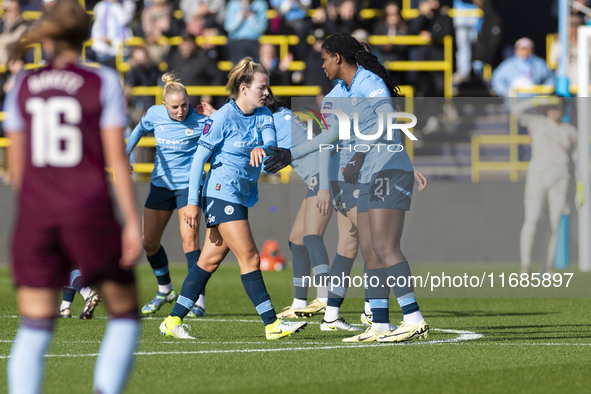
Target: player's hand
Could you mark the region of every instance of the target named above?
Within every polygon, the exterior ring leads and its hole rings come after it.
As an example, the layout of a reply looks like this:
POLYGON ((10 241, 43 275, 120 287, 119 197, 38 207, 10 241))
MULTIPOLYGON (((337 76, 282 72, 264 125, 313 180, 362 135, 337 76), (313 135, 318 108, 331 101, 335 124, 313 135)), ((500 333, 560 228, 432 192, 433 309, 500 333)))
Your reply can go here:
POLYGON ((414 171, 414 178, 418 185, 418 190, 419 192, 425 189, 427 185, 427 179, 422 172, 421 172, 415 168, 414 171))
POLYGON ((210 103, 204 102, 202 102, 195 107, 195 111, 200 114, 206 116, 210 116, 217 111, 210 103))
POLYGON ((121 257, 119 263, 121 268, 128 269, 133 267, 138 259, 143 249, 142 244, 141 234, 138 223, 129 223, 124 226, 122 233, 122 244, 121 257))
POLYGON ((348 163, 342 172, 345 182, 350 184, 354 184, 358 183, 359 174, 362 166, 365 160, 366 154, 361 152, 356 152, 353 156, 348 163))
POLYGON ((585 201, 585 191, 584 184, 580 182, 579 181, 576 185, 575 204, 576 210, 580 209, 583 205, 585 201))
POLYGON ((261 148, 257 147, 253 149, 252 150, 250 154, 250 165, 254 167, 259 167, 263 162, 266 156, 266 155, 265 151, 261 148))
POLYGON ((275 153, 269 157, 264 168, 265 171, 271 174, 274 174, 288 165, 291 164, 292 160, 291 151, 288 149, 272 147, 271 145, 270 149, 275 153))
POLYGON ((183 214, 182 212, 183 219, 189 226, 190 228, 194 229, 198 228, 199 220, 199 208, 197 205, 187 204, 183 209, 183 214))
POLYGON ((330 194, 329 190, 325 189, 321 189, 318 191, 317 198, 317 207, 322 215, 326 216, 329 213, 331 204, 330 195, 330 194))

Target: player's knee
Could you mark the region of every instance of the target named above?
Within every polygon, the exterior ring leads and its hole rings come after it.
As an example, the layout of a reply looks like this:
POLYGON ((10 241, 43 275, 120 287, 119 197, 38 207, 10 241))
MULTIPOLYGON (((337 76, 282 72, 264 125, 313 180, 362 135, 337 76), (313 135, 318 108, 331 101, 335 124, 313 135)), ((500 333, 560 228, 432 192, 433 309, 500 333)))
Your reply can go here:
POLYGON ((157 242, 154 240, 144 238, 142 241, 144 250, 145 250, 146 254, 146 255, 151 256, 157 253, 160 248, 160 243, 159 241, 157 242))
POLYGON ((302 245, 304 244, 303 237, 303 232, 301 231, 292 230, 290 233, 289 240, 292 244, 302 245))
POLYGON ((342 256, 350 258, 354 258, 356 257, 359 244, 358 242, 354 242, 350 240, 349 241, 351 242, 341 242, 339 241, 337 245, 337 253, 342 256))
POLYGON ((138 296, 135 284, 122 284, 112 281, 105 281, 100 286, 100 293, 109 315, 116 317, 121 316, 127 316, 137 314, 138 310, 138 296))

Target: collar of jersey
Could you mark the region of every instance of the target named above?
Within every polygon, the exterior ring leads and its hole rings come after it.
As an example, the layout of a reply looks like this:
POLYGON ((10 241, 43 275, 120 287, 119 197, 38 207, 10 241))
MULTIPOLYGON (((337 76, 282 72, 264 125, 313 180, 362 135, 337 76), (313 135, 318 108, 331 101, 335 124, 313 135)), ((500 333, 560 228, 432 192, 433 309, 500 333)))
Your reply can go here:
POLYGON ((342 85, 343 83, 344 90, 348 92, 348 93, 351 92, 352 89, 356 79, 359 73, 365 69, 361 66, 358 66, 358 67, 354 76, 351 81, 350 87, 347 87, 347 84, 343 81, 341 80, 342 85))
POLYGON ((253 116, 256 111, 256 107, 255 110, 252 112, 254 113, 248 114, 249 115, 243 113, 243 112, 240 108, 236 103, 234 99, 230 99, 230 102, 234 107, 239 114, 245 117, 248 117, 253 116))

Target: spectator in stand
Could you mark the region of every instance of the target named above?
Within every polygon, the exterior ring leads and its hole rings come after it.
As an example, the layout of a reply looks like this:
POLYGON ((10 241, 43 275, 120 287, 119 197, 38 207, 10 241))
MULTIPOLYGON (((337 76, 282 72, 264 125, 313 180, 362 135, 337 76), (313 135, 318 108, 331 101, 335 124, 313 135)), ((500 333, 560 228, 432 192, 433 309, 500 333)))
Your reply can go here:
POLYGON ((155 86, 159 84, 161 73, 156 65, 150 60, 146 46, 138 46, 132 49, 129 62, 131 66, 130 70, 125 76, 125 92, 128 99, 129 111, 132 124, 137 124, 147 109, 156 104, 153 96, 131 96, 131 88, 138 86, 155 86))
POLYGON ((15 0, 11 0, 4 4, 4 15, 0 21, 0 65, 8 65, 9 57, 7 48, 21 39, 28 28, 27 24, 23 19, 21 15, 21 8, 19 2, 15 0))
POLYGON ((226 2, 223 0, 181 0, 179 8, 183 13, 185 23, 188 25, 190 21, 196 17, 203 20, 205 24, 211 25, 212 21, 219 27, 223 27, 224 22, 226 2))
MULTIPOLYGON (((356 30, 364 27, 364 22, 360 19, 356 4, 354 0, 343 0, 335 4, 329 3, 327 7, 327 16, 324 23, 324 28, 329 34, 350 33, 356 30)), ((322 12, 320 8, 317 12, 322 12)))
MULTIPOLYGON (((134 16, 135 10, 135 2, 130 0, 124 0, 120 2, 116 0, 103 0, 96 4, 94 11, 95 20, 92 26, 91 35, 93 42, 91 48, 95 54, 96 60, 108 66, 115 67, 115 57, 126 39, 132 36, 132 32, 129 26, 134 16)), ((124 55, 127 55, 125 46, 124 48, 124 55)))
MULTIPOLYGON (((418 46, 414 51, 414 56, 416 60, 430 61, 431 60, 443 60, 444 56, 443 39, 446 35, 453 35, 453 21, 447 14, 447 6, 441 8, 439 0, 422 0, 419 5, 419 17, 409 20, 409 34, 414 35, 419 35, 432 41, 430 45, 418 46)), ((416 79, 415 83, 418 91, 422 96, 429 97, 439 97, 443 96, 444 90, 444 78, 442 72, 420 72, 416 74, 416 79)))
MULTIPOLYGON (((169 70, 174 71, 187 87, 194 86, 217 86, 224 85, 225 80, 224 75, 217 67, 216 61, 206 56, 204 52, 200 51, 193 35, 184 35, 183 40, 176 49, 171 51, 168 58, 168 66, 169 70)), ((190 105, 194 107, 202 101, 212 103, 213 100, 211 96, 195 96, 191 95, 189 98, 190 105)), ((220 101, 213 104, 222 105, 220 101)))
POLYGON ((495 68, 502 61, 501 53, 501 49, 503 42, 503 22, 500 13, 497 11, 499 0, 474 0, 474 3, 482 9, 484 15, 482 20, 482 24, 473 53, 473 67, 476 74, 482 75, 483 68, 484 64, 488 64, 495 68))
MULTIPOLYGON (((554 85, 555 80, 553 72, 548 67, 545 60, 534 55, 534 44, 531 39, 524 37, 516 41, 514 55, 502 62, 494 71, 492 75, 492 87, 495 93, 501 97, 511 97, 524 96, 524 94, 518 92, 518 89, 538 85, 554 85)), ((518 150, 518 160, 525 161, 529 160, 532 147, 528 146, 519 145, 518 150)), ((527 135, 527 129, 520 124, 518 127, 518 134, 523 135, 527 135)))
POLYGON ((321 56, 321 50, 326 34, 324 30, 320 28, 316 28, 312 34, 315 40, 305 59, 306 66, 304 74, 304 85, 314 85, 321 86, 322 94, 316 99, 319 100, 318 105, 320 105, 324 96, 333 88, 333 84, 331 82, 324 74, 317 71, 322 69, 323 60, 321 56))
POLYGON ((522 87, 526 87, 536 85, 554 85, 554 74, 548 67, 545 60, 534 55, 534 44, 531 39, 524 37, 516 41, 514 55, 502 62, 494 71, 492 75, 492 87, 495 93, 501 97, 516 97, 515 89, 522 87))
MULTIPOLYGON (((406 22, 400 13, 400 6, 394 2, 388 2, 384 8, 384 16, 373 30, 372 35, 382 35, 392 37, 406 35, 408 34, 408 27, 406 22)), ((389 44, 382 46, 376 46, 382 60, 387 61, 409 60, 408 45, 395 45, 389 44)), ((407 84, 407 80, 406 73, 402 72, 390 72, 391 76, 398 85, 402 85, 407 84)))
POLYGON ((291 80, 290 72, 288 70, 289 65, 293 60, 293 56, 290 52, 284 59, 280 60, 277 54, 275 45, 271 44, 264 44, 260 46, 259 55, 260 62, 269 74, 270 86, 285 85, 289 85, 291 80))
MULTIPOLYGON (((566 72, 569 79, 569 84, 572 86, 576 86, 578 77, 577 49, 578 35, 578 27, 582 25, 584 21, 582 16, 578 14, 570 14, 569 37, 568 36, 569 48, 567 68, 566 72)), ((559 60, 561 50, 560 46, 560 42, 558 38, 558 34, 557 33, 553 45, 550 49, 550 58, 557 64, 559 60)))
MULTIPOLYGON (((277 12, 280 16, 282 24, 286 26, 288 30, 287 34, 294 34, 298 36, 300 42, 295 47, 295 57, 302 60, 307 51, 307 42, 306 42, 308 31, 310 30, 311 24, 310 18, 307 16, 307 12, 313 2, 310 0, 270 0, 270 4, 277 12)), ((270 86, 273 86, 272 81, 270 86)))
POLYGON ((151 3, 144 8, 141 14, 141 26, 147 45, 148 51, 153 62, 158 63, 164 59, 169 51, 170 47, 167 43, 162 42, 163 38, 171 37, 180 35, 183 27, 181 22, 173 16, 174 7, 165 0, 152 0, 151 3))
MULTIPOLYGON (((454 76, 454 83, 460 83, 465 82, 469 79, 472 69, 472 47, 476 41, 481 24, 482 18, 475 16, 464 16, 460 15, 453 18, 455 32, 456 46, 456 66, 457 70, 454 76)), ((454 0, 454 9, 461 11, 477 11, 478 7, 474 4, 473 0, 454 0)))
POLYGON ((227 5, 224 27, 228 35, 228 47, 230 60, 235 64, 245 57, 253 57, 256 62, 259 51, 259 39, 267 29, 268 21, 267 14, 268 6, 266 0, 230 0, 227 5))

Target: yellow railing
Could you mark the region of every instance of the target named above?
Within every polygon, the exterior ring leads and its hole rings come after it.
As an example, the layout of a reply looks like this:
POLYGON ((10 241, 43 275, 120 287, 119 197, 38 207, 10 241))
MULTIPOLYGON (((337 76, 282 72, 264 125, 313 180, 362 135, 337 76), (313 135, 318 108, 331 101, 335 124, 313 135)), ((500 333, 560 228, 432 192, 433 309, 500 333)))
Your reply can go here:
POLYGON ((528 161, 518 161, 517 145, 528 145, 531 141, 529 135, 482 135, 472 137, 471 144, 471 178, 473 183, 479 183, 481 172, 488 171, 509 171, 511 182, 517 182, 519 178, 519 171, 527 170, 529 163, 528 161), (480 160, 480 149, 482 145, 492 146, 509 145, 510 149, 510 156, 509 161, 505 161, 485 162, 480 160))
MULTIPOLYGON (((525 161, 519 161, 518 155, 519 145, 526 145, 531 143, 529 135, 518 135, 518 121, 513 115, 509 114, 509 135, 482 135, 472 137, 471 144, 471 178, 473 182, 477 183, 480 179, 481 172, 488 171, 495 171, 500 172, 505 171, 509 172, 511 182, 517 182, 519 179, 519 171, 523 171, 528 168, 529 162, 525 161), (498 145, 509 146, 509 161, 482 162, 480 158, 480 152, 481 146, 487 146, 498 145)), ((535 85, 533 86, 516 89, 515 93, 519 94, 540 95, 545 95, 554 93, 554 86, 548 85, 535 85)), ((576 94, 577 86, 570 87, 571 93, 576 94)))
MULTIPOLYGON (((439 61, 388 61, 384 62, 384 66, 391 71, 442 71, 444 74, 444 97, 453 97, 453 38, 449 35, 444 37, 443 41, 444 49, 444 59, 439 61)), ((430 45, 432 41, 421 36, 370 36, 369 41, 370 45, 430 45)))

